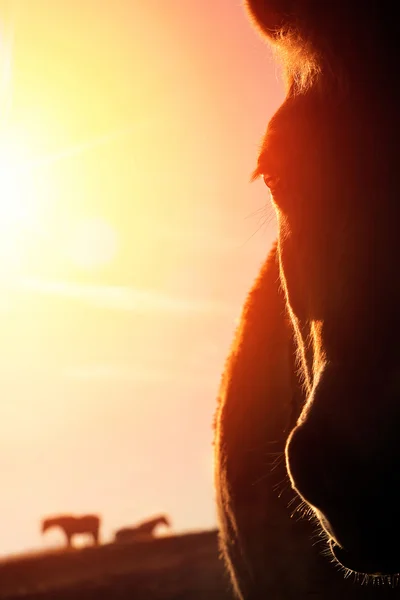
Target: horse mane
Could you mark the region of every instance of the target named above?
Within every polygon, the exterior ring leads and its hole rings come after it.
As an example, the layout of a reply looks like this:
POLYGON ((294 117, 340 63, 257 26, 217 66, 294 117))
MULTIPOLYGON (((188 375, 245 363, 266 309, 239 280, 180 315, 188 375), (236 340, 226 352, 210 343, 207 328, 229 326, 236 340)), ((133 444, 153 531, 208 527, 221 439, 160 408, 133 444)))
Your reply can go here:
POLYGON ((319 0, 245 0, 245 4, 251 20, 256 27, 269 41, 275 49, 284 68, 286 83, 290 93, 295 94, 302 93, 322 81, 324 86, 328 80, 343 87, 364 82, 379 84, 376 80, 395 82, 398 61, 396 47, 400 32, 400 24, 393 12, 392 3, 386 0, 333 0, 326 2, 319 0))

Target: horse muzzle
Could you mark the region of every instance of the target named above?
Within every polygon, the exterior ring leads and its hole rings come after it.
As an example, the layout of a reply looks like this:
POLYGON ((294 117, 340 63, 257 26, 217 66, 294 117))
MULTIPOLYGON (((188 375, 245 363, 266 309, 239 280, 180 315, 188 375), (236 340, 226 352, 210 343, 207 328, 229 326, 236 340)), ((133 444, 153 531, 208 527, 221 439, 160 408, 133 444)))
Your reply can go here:
POLYGON ((373 576, 392 576, 400 574, 400 554, 399 550, 394 550, 392 547, 388 548, 381 547, 375 548, 370 551, 364 549, 359 551, 352 551, 340 546, 332 539, 329 543, 331 551, 338 562, 345 568, 356 572, 373 576))

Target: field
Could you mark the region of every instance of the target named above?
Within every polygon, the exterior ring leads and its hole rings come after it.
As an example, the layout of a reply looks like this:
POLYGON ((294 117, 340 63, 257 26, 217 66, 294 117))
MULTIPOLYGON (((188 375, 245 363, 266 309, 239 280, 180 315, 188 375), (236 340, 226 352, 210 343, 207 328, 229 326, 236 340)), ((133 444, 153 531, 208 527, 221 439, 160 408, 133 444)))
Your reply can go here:
POLYGON ((152 541, 119 545, 109 544, 97 547, 91 547, 9 558, 0 563, 0 599, 49 600, 122 600, 128 599, 145 600, 231 600, 230 585, 218 555, 217 536, 215 530, 156 539, 152 541))

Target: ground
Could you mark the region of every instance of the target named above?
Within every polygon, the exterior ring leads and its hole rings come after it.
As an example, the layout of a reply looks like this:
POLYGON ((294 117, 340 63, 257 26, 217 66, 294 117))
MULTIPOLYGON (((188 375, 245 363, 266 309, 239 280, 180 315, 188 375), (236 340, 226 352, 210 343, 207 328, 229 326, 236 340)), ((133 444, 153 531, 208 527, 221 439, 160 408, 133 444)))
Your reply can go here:
POLYGON ((231 600, 230 584, 218 555, 217 536, 216 530, 178 536, 164 537, 148 542, 140 542, 123 545, 108 544, 96 548, 92 547, 73 550, 62 550, 28 556, 11 558, 0 563, 0 599, 49 600, 118 600, 132 599, 143 600, 231 600))

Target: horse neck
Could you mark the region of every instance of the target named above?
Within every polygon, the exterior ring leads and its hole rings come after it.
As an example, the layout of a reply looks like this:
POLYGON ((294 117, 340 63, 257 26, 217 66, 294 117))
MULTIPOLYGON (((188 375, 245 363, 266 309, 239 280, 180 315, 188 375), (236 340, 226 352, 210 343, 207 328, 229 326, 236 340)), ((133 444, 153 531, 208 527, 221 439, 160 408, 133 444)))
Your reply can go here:
POLYGON ((63 519, 60 519, 55 517, 55 518, 48 519, 46 522, 46 528, 50 528, 54 527, 59 526, 63 523, 63 519))
POLYGON ((46 519, 44 526, 44 530, 42 531, 46 531, 50 529, 55 527, 59 527, 64 528, 64 520, 61 518, 53 517, 55 518, 46 519))
POLYGON ((165 522, 164 517, 157 517, 153 519, 145 524, 144 523, 144 528, 148 531, 153 531, 157 525, 161 524, 165 522))

